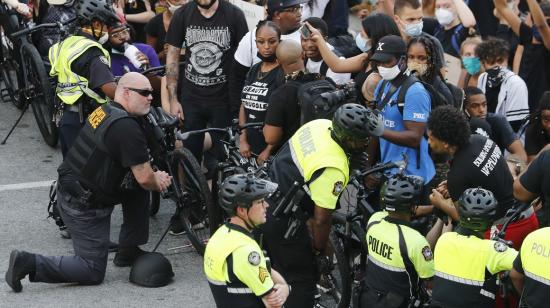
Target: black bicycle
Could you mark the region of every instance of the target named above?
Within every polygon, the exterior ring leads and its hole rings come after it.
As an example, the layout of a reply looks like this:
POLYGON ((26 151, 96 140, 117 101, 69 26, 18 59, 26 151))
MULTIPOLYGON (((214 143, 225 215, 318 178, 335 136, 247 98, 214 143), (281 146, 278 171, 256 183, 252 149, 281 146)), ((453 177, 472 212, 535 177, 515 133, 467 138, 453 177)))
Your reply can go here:
POLYGON ((367 190, 362 182, 364 177, 374 174, 384 177, 383 172, 397 168, 402 172, 406 167, 406 160, 377 165, 365 171, 353 170, 346 190, 342 195, 347 194, 346 206, 332 214, 332 228, 329 238, 329 246, 332 251, 333 268, 330 273, 322 274, 318 284, 320 296, 319 302, 328 307, 358 307, 359 292, 361 291, 360 285, 365 275, 367 258, 367 248, 365 238, 365 232, 368 220, 376 211, 369 203, 367 199, 371 191, 367 190), (350 200, 351 191, 355 191, 356 202, 350 200))
MULTIPOLYGON (((12 102, 23 110, 20 116, 2 143, 4 144, 19 122, 24 114, 30 104, 40 132, 45 142, 52 147, 56 146, 58 141, 58 130, 54 118, 55 107, 54 109, 55 99, 54 90, 50 82, 49 76, 46 71, 46 67, 38 51, 31 41, 31 34, 44 28, 52 28, 59 27, 63 32, 66 26, 73 22, 74 18, 61 23, 48 23, 37 25, 31 22, 24 22, 19 19, 16 25, 12 25, 8 31, 18 30, 14 32, 7 32, 6 38, 8 47, 7 54, 4 56, 1 74, 7 89, 4 91, 12 102), (13 69, 17 74, 17 78, 14 78, 13 69)), ((2 12, 2 16, 13 16, 13 12, 2 12)), ((12 17, 11 21, 16 21, 12 17)))
MULTIPOLYGON (((189 241, 199 254, 203 256, 207 241, 210 237, 208 210, 213 208, 211 193, 200 165, 190 151, 184 148, 175 148, 176 139, 185 140, 177 130, 178 120, 166 114, 162 108, 151 108, 151 112, 146 116, 153 129, 153 132, 158 143, 151 153, 153 166, 158 169, 167 171, 172 177, 172 183, 168 190, 160 195, 165 199, 172 200, 176 206, 176 213, 178 213, 189 241)), ((168 232, 172 223, 170 224, 157 244, 155 250, 168 232)))

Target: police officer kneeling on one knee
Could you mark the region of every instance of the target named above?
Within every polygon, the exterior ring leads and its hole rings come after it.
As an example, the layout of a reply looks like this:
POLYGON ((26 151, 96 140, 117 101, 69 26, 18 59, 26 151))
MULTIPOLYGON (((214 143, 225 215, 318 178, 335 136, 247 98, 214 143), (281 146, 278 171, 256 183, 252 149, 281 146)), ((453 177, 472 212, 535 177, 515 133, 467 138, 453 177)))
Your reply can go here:
POLYGON ((344 104, 336 110, 332 121, 323 119, 311 121, 302 126, 284 145, 273 160, 268 171, 270 179, 279 185, 280 195, 269 198, 268 221, 261 227, 265 245, 274 267, 282 274, 292 287, 292 292, 284 306, 290 308, 313 307, 317 293, 316 284, 320 276, 331 270, 330 250, 326 249, 331 226, 332 212, 336 209, 338 198, 346 186, 349 179, 349 158, 354 153, 363 153, 371 135, 381 135, 383 128, 383 119, 366 107, 356 104, 344 104), (289 204, 290 210, 279 214, 280 204, 289 204), (304 196, 299 200, 295 197, 304 196))
POLYGON ((266 211, 268 204, 264 199, 276 190, 278 184, 257 178, 252 175, 234 175, 227 178, 221 186, 219 194, 220 205, 230 217, 229 221, 218 229, 212 237, 207 245, 204 258, 204 270, 208 279, 211 290, 218 308, 236 308, 275 307, 281 307, 288 297, 290 289, 281 275, 270 267, 269 263, 257 242, 253 238, 252 232, 260 225, 266 222, 266 211))
POLYGON ((410 227, 411 217, 418 203, 423 187, 423 178, 415 176, 396 174, 391 176, 383 186, 381 192, 381 203, 385 206, 386 212, 377 212, 369 219, 366 232, 366 240, 368 247, 368 264, 366 274, 366 285, 362 292, 360 302, 362 307, 366 308, 419 307, 422 303, 427 301, 426 290, 428 283, 434 274, 433 254, 426 239, 417 231, 410 227))
POLYGON ((458 210, 460 217, 459 223, 454 232, 448 232, 441 235, 435 247, 434 256, 435 272, 432 297, 435 307, 472 308, 494 307, 497 289, 496 275, 501 272, 511 270, 514 260, 518 254, 516 250, 499 241, 484 239, 484 232, 491 227, 496 217, 497 201, 492 192, 482 188, 469 188, 464 191, 458 202, 458 210))
POLYGON ((75 255, 71 256, 48 257, 17 250, 11 252, 6 280, 10 287, 16 292, 22 291, 21 280, 28 275, 31 282, 97 284, 104 280, 107 263, 111 215, 114 205, 122 203, 124 222, 121 228, 119 240, 120 246, 114 260, 116 266, 129 266, 144 253, 138 246, 146 243, 148 239, 149 216, 148 211, 149 190, 160 191, 167 189, 171 182, 171 178, 165 171, 154 171, 149 163, 148 146, 142 124, 145 123, 141 117, 149 112, 152 96, 152 88, 147 78, 138 73, 128 73, 121 78, 117 86, 114 103, 103 105, 91 113, 64 161, 58 169, 58 204, 61 215, 71 233, 75 255))

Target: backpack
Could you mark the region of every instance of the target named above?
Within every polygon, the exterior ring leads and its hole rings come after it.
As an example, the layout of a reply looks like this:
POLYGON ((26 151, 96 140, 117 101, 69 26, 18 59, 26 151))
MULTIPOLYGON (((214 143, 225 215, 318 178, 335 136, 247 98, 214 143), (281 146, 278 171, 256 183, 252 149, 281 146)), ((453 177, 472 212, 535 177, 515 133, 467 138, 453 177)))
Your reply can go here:
POLYGON ((329 78, 323 78, 320 79, 301 84, 298 88, 297 96, 298 98, 298 104, 300 107, 300 126, 310 121, 318 119, 331 119, 334 113, 338 107, 345 103, 344 100, 334 103, 333 101, 322 96, 322 94, 337 91, 336 84, 329 78))

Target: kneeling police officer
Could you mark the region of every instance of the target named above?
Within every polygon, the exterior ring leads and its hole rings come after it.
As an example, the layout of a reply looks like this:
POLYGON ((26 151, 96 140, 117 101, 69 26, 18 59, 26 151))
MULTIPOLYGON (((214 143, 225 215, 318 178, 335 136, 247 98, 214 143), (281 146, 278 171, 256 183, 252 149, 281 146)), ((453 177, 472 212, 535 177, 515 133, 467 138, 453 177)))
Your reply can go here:
POLYGON ((367 225, 366 236, 366 242, 368 246, 368 264, 366 274, 366 286, 361 295, 361 307, 385 308, 400 307, 419 307, 425 299, 424 284, 434 276, 433 254, 426 239, 417 231, 410 227, 411 216, 418 204, 420 195, 423 189, 423 179, 419 177, 396 174, 391 176, 383 186, 381 192, 381 201, 385 206, 386 212, 378 212, 372 215, 367 225))
POLYGON ((260 225, 266 222, 266 210, 268 205, 264 199, 277 190, 277 184, 265 180, 259 179, 252 175, 234 175, 227 178, 221 186, 219 194, 220 206, 229 214, 230 220, 218 229, 207 244, 204 257, 204 270, 209 282, 211 290, 218 308, 233 308, 237 307, 244 308, 266 307, 281 307, 291 290, 281 275, 270 267, 269 263, 260 247, 253 237, 252 232, 260 225))
POLYGON ((103 105, 91 113, 64 161, 58 169, 58 204, 61 215, 72 235, 75 256, 48 257, 17 250, 11 252, 8 270, 5 277, 8 284, 16 293, 22 290, 21 280, 28 275, 31 282, 96 284, 103 282, 106 270, 110 230, 110 220, 114 205, 122 203, 123 219, 119 240, 120 248, 114 260, 116 266, 130 266, 143 252, 138 246, 146 243, 148 239, 149 216, 148 211, 149 190, 163 191, 171 184, 171 177, 164 171, 153 171, 149 163, 148 146, 140 117, 146 115, 149 111, 152 98, 152 88, 147 78, 138 73, 128 73, 121 78, 116 89, 114 103, 103 105))

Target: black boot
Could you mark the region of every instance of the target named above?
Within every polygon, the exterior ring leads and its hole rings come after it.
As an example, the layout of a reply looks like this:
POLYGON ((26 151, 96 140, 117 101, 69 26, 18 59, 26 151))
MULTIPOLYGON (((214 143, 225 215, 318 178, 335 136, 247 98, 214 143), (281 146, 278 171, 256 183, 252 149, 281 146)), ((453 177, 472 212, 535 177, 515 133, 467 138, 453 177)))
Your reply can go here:
POLYGON ((20 281, 29 274, 34 274, 36 271, 36 263, 34 254, 28 253, 23 251, 13 250, 10 255, 9 266, 7 271, 5 275, 5 279, 8 285, 16 292, 22 292, 22 286, 20 281))
POLYGON ((129 247, 120 247, 119 245, 118 251, 115 255, 113 262, 116 266, 121 267, 127 267, 132 266, 136 259, 142 255, 147 253, 148 252, 144 251, 137 246, 129 247))

